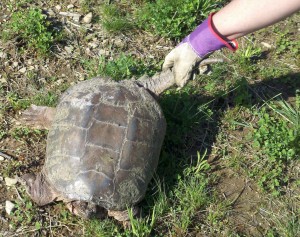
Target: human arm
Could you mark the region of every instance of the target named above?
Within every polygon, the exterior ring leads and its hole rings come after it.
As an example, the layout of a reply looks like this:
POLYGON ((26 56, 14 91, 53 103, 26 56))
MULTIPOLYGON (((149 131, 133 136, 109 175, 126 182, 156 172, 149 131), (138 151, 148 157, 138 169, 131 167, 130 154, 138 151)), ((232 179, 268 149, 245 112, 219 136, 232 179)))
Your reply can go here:
POLYGON ((206 57, 211 53, 221 48, 226 47, 234 51, 238 48, 235 39, 248 34, 257 30, 273 24, 300 10, 300 0, 294 0, 233 0, 218 12, 210 17, 200 25, 189 35, 183 40, 181 44, 171 51, 166 57, 163 66, 163 70, 169 68, 173 68, 176 83, 180 87, 184 86, 190 77, 194 68, 200 63, 202 59, 206 57))
POLYGON ((214 15, 212 20, 215 27, 218 32, 229 40, 233 40, 273 24, 287 17, 300 10, 300 0, 234 0, 227 5, 214 15))

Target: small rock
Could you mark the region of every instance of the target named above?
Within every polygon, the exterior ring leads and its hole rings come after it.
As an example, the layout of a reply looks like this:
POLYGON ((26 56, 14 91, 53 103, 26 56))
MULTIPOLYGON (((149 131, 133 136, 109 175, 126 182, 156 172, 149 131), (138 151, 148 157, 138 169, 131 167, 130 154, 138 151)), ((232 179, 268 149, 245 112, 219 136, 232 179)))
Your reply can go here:
POLYGON ((89 55, 90 55, 91 51, 88 47, 85 49, 86 54, 89 55))
POLYGON ((120 39, 116 39, 115 42, 114 42, 117 47, 123 48, 125 45, 125 43, 120 39))
POLYGON ((20 69, 19 72, 24 73, 25 73, 27 69, 25 68, 27 67, 24 67, 20 69))
POLYGON ((71 9, 75 7, 74 6, 73 4, 69 4, 67 7, 67 9, 71 9))
POLYGON ((55 16, 55 12, 51 9, 48 9, 47 12, 49 16, 55 16))
POLYGON ((78 16, 74 16, 73 19, 74 22, 79 23, 80 21, 80 15, 76 15, 78 16))
POLYGON ((15 67, 13 68, 18 67, 19 63, 17 62, 13 62, 12 67, 15 67))
POLYGON ((7 58, 7 54, 3 52, 0 52, 0 58, 6 59, 7 58))
POLYGON ((15 206, 15 204, 10 201, 6 200, 5 205, 5 209, 7 214, 10 215, 13 210, 15 206))
POLYGON ((0 75, 0 83, 6 84, 7 83, 7 79, 3 77, 0 75))
POLYGON ((107 56, 111 53, 109 51, 102 49, 100 49, 98 53, 99 56, 107 56))
POLYGON ((9 187, 13 186, 14 185, 18 182, 18 180, 14 178, 5 177, 5 184, 9 187))
POLYGON ((74 48, 71 44, 70 46, 66 46, 64 47, 65 51, 69 54, 72 54, 74 48))
POLYGON ((74 18, 79 17, 79 19, 81 15, 79 13, 65 12, 59 12, 60 15, 70 17, 74 17, 72 18, 76 17, 74 18))
POLYGON ((27 62, 28 65, 32 65, 33 61, 32 59, 29 59, 27 62))
POLYGON ((98 47, 98 43, 96 42, 91 42, 87 44, 92 48, 97 48, 98 47))
POLYGON ((56 5, 55 8, 58 12, 59 11, 61 10, 61 6, 60 5, 56 5))
POLYGON ((270 48, 268 49, 272 48, 272 45, 269 44, 265 42, 261 42, 261 44, 266 48, 270 48))
MULTIPOLYGON (((59 79, 54 83, 58 86, 60 85, 65 82, 64 81, 63 79, 59 79)), ((64 75, 64 74, 63 73, 63 75, 64 75)))
POLYGON ((4 161, 6 159, 2 156, 0 156, 0 161, 4 161))
POLYGON ((86 14, 82 20, 82 22, 87 24, 91 23, 93 15, 92 12, 89 12, 87 15, 86 14))
POLYGON ((104 46, 108 46, 109 42, 108 39, 105 39, 100 43, 104 46))

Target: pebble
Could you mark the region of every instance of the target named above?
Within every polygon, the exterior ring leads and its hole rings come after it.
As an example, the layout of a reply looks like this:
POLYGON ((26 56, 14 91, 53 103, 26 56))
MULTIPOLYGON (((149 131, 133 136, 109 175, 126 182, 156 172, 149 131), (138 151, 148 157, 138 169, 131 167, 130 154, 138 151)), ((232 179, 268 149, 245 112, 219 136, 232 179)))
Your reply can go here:
POLYGON ((97 42, 92 42, 88 43, 88 47, 89 45, 90 47, 95 49, 95 48, 99 47, 98 46, 97 42))
POLYGON ((20 64, 17 62, 13 62, 12 66, 15 67, 16 67, 20 64))
POLYGON ((272 48, 272 45, 269 44, 265 42, 261 42, 262 45, 267 48, 272 48))
POLYGON ((18 180, 14 178, 5 177, 5 184, 9 187, 13 186, 14 185, 18 182, 18 180))
POLYGON ((2 156, 0 156, 0 161, 4 161, 6 159, 2 156))
POLYGON ((79 17, 79 19, 81 15, 77 13, 67 12, 59 12, 60 15, 70 17, 74 17, 72 18, 76 17, 75 18, 79 17))
POLYGON ((55 13, 52 9, 48 9, 47 12, 49 15, 50 16, 55 16, 55 13))
POLYGON ((104 39, 101 44, 104 46, 108 46, 109 44, 109 43, 108 39, 104 39))
POLYGON ((15 206, 15 204, 10 201, 6 200, 5 205, 5 209, 7 214, 10 215, 13 210, 15 206))
POLYGON ((124 42, 120 39, 116 39, 115 42, 114 42, 117 47, 123 48, 125 46, 124 42))
POLYGON ((80 81, 84 81, 85 79, 83 75, 81 75, 78 80, 80 81))
POLYGON ((7 54, 4 52, 0 52, 0 58, 6 59, 7 58, 7 54))
POLYGON ((61 10, 61 6, 60 5, 56 5, 55 8, 58 12, 59 11, 61 10))
POLYGON ((27 69, 25 68, 27 67, 24 67, 20 69, 19 72, 24 73, 25 73, 27 69))
POLYGON ((58 86, 60 85, 65 82, 64 81, 63 79, 59 79, 54 83, 58 86))
POLYGON ((66 46, 64 47, 65 51, 69 54, 73 54, 72 53, 74 49, 74 48, 71 44, 70 46, 66 46))
POLYGON ((93 15, 92 12, 89 12, 87 15, 86 14, 82 20, 82 22, 87 24, 91 23, 93 15))
POLYGON ((4 84, 8 83, 7 82, 7 79, 3 77, 2 79, 2 76, 0 76, 0 82, 4 84))
POLYGON ((75 7, 74 6, 73 4, 69 4, 67 7, 67 9, 71 9, 75 7))
POLYGON ((102 49, 100 49, 98 53, 99 56, 104 56, 102 55, 107 56, 111 53, 109 51, 102 49))
POLYGON ((80 21, 80 15, 76 15, 78 16, 74 16, 73 19, 74 22, 79 23, 80 21))

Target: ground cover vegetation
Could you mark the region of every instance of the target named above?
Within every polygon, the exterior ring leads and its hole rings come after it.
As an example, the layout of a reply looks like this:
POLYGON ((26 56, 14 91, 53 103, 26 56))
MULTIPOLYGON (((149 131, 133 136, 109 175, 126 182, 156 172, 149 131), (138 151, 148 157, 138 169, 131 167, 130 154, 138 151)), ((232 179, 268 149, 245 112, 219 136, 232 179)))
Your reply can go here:
POLYGON ((59 97, 69 86, 97 75, 111 77, 116 80, 133 80, 145 74, 152 75, 159 70, 166 54, 201 21, 228 1, 192 0, 164 0, 99 1, 75 0, 68 2, 55 1, 5 0, 0 2, 0 151, 4 153, 0 157, 0 236, 270 236, 300 236, 299 165, 300 48, 299 31, 299 14, 280 23, 239 40, 240 49, 234 54, 224 50, 216 53, 211 57, 222 57, 227 61, 207 67, 202 74, 198 75, 181 90, 173 88, 165 92, 159 100, 167 120, 167 131, 157 171, 149 186, 145 199, 140 204, 142 217, 134 217, 130 209, 131 228, 127 229, 111 218, 84 220, 71 215, 62 203, 39 207, 29 199, 23 187, 15 182, 15 176, 40 170, 44 162, 47 131, 32 129, 22 126, 18 121, 21 112, 31 104, 55 106, 59 97))

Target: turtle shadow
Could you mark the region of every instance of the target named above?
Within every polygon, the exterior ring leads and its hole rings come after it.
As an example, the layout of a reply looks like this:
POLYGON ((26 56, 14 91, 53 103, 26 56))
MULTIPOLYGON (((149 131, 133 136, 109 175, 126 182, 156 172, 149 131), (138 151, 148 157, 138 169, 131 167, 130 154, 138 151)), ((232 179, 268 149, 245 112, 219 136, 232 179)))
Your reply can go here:
MULTIPOLYGON (((214 97, 197 94, 189 94, 189 90, 184 93, 170 93, 161 97, 159 101, 164 112, 167 122, 167 130, 156 174, 156 180, 149 187, 146 196, 146 203, 151 205, 155 203, 155 195, 153 186, 157 186, 157 179, 164 188, 163 192, 167 193, 175 188, 178 182, 178 177, 183 175, 185 168, 196 164, 198 153, 206 157, 211 157, 213 146, 220 132, 220 125, 225 111, 238 105, 246 107, 261 105, 272 98, 280 98, 286 100, 295 96, 297 88, 300 88, 300 73, 292 73, 276 78, 270 78, 261 82, 255 83, 250 83, 242 79, 237 81, 232 87, 228 89, 229 93, 224 92, 219 96, 214 97)), ((211 173, 225 168, 219 165, 220 157, 216 156, 208 161, 210 164, 214 164, 211 173)), ((226 183, 231 178, 226 177, 226 183)), ((249 191, 244 192, 249 195, 249 191)), ((241 190, 235 190, 236 193, 241 190)), ((241 186, 240 184, 235 186, 241 186)))
POLYGON ((167 182, 172 185, 172 181, 168 178, 182 173, 184 168, 192 164, 191 157, 196 157, 198 152, 209 157, 212 151, 212 145, 216 142, 216 138, 219 133, 219 125, 223 117, 224 112, 228 109, 236 106, 251 107, 262 104, 271 99, 282 99, 287 100, 296 95, 296 89, 300 87, 300 73, 292 73, 276 78, 270 78, 261 82, 250 84, 244 79, 238 80, 232 87, 228 89, 229 93, 221 92, 221 96, 214 97, 197 94, 179 93, 165 95, 159 101, 164 112, 167 122, 167 130, 157 174, 158 176, 163 178, 167 182))

